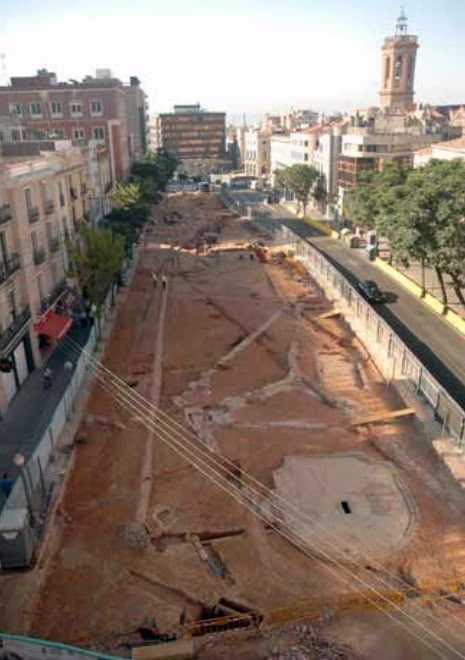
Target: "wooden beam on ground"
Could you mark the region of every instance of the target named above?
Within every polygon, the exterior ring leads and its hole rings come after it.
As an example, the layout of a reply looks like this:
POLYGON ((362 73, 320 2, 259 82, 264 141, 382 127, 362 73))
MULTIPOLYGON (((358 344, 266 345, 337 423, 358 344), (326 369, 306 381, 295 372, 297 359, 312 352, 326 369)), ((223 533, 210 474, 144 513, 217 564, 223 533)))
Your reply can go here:
POLYGON ((317 320, 320 320, 332 318, 340 315, 341 311, 337 309, 333 309, 331 310, 326 312, 322 314, 317 317, 317 320))
POLYGON ((392 411, 387 411, 379 412, 363 418, 353 421, 349 426, 358 426, 368 424, 392 421, 399 418, 410 416, 415 414, 415 408, 405 408, 400 410, 392 411))
POLYGON ((195 653, 194 644, 193 640, 189 639, 186 639, 154 645, 146 645, 132 648, 132 660, 187 660, 194 657, 195 653))

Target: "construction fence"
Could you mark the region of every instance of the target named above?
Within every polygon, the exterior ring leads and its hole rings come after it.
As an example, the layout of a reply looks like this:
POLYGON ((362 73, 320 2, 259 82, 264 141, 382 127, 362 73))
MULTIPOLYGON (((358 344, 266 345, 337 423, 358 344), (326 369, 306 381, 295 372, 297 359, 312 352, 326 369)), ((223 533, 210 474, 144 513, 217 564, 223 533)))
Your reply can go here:
POLYGON ((442 422, 442 433, 455 441, 458 446, 462 447, 465 441, 465 412, 446 390, 438 383, 425 366, 403 342, 388 323, 378 315, 373 307, 365 300, 336 267, 332 265, 320 251, 278 221, 259 214, 254 219, 254 224, 270 235, 287 249, 292 250, 296 258, 301 262, 323 290, 328 298, 332 300, 354 332, 364 344, 386 381, 391 382, 402 381, 413 393, 431 406, 438 421, 442 422))
MULTIPOLYGON (((84 381, 87 374, 88 355, 95 352, 112 312, 116 298, 116 287, 111 288, 102 307, 100 316, 92 327, 87 340, 73 366, 73 374, 43 433, 34 450, 23 466, 11 492, 0 513, 0 568, 10 568, 30 565, 35 547, 41 537, 46 510, 51 497, 56 476, 56 471, 52 465, 56 458, 61 436, 67 422, 72 419, 79 405, 85 390, 84 381)), ((127 263, 123 279, 128 285, 131 280, 137 264, 137 252, 132 260, 127 263)))

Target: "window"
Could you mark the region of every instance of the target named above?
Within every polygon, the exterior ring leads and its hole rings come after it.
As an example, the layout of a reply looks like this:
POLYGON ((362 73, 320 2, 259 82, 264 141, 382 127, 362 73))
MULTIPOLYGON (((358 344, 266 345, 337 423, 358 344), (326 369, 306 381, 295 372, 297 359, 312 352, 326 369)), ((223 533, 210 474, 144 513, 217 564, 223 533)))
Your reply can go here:
POLYGON ((52 101, 51 106, 51 112, 53 116, 62 116, 63 112, 62 102, 58 101, 52 101))
POLYGON ((18 116, 22 116, 22 104, 20 103, 11 103, 10 106, 10 114, 16 115, 18 116))
POLYGON ((55 138, 56 139, 64 139, 65 135, 64 133, 64 129, 60 128, 56 128, 52 131, 54 132, 49 133, 49 138, 51 139, 55 138))
POLYGON ((73 101, 71 104, 71 115, 74 116, 82 116, 82 103, 79 101, 73 101))
POLYGON ((80 139, 84 139, 85 136, 84 129, 79 128, 75 128, 74 130, 73 128, 73 139, 79 140, 80 139))
POLYGON ((103 140, 105 136, 103 127, 98 127, 93 129, 93 135, 94 139, 99 140, 103 140))
POLYGON ((93 100, 91 101, 90 102, 90 106, 91 114, 94 115, 102 115, 103 113, 102 104, 100 100, 93 100))
POLYGON ((34 206, 31 189, 27 188, 26 188, 24 192, 25 192, 25 197, 27 208, 29 211, 34 206))
POLYGON ((65 206, 65 198, 64 193, 63 186, 62 182, 58 182, 58 190, 60 202, 60 206, 63 207, 65 206))
POLYGON ((30 113, 32 117, 41 117, 42 115, 42 104, 39 102, 34 102, 30 104, 30 113))

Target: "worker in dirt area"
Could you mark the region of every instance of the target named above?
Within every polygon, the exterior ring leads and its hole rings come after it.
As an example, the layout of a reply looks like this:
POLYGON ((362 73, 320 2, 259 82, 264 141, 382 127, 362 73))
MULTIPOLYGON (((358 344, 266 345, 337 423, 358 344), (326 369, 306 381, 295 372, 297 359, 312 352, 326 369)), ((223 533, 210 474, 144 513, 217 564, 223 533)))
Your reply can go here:
POLYGON ((164 273, 162 276, 162 283, 163 289, 166 289, 167 283, 168 278, 167 277, 164 273))
POLYGON ((0 491, 2 491, 6 498, 8 498, 13 488, 14 482, 11 478, 8 477, 8 473, 4 473, 1 479, 0 480, 0 491))
POLYGON ((152 270, 151 273, 152 282, 153 282, 155 288, 157 286, 158 278, 158 276, 156 272, 152 270))

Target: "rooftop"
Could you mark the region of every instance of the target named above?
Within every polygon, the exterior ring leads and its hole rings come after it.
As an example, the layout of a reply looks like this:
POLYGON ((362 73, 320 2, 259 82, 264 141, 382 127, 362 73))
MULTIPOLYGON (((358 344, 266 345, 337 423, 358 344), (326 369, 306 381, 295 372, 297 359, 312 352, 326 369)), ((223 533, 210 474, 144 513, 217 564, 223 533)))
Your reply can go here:
POLYGON ((460 151, 465 150, 465 136, 460 137, 460 138, 442 142, 435 143, 435 148, 447 149, 460 151))

